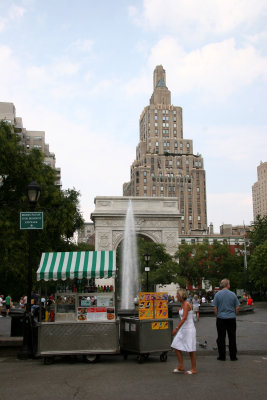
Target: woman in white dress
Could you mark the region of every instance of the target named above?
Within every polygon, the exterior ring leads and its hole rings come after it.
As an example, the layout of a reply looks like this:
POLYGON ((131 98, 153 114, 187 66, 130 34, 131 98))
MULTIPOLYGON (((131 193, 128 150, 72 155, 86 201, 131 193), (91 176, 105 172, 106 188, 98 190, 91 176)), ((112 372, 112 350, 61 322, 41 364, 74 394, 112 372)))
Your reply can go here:
POLYGON ((180 320, 176 328, 173 330, 172 335, 175 336, 171 345, 175 350, 178 361, 178 367, 173 370, 174 373, 184 373, 190 375, 197 373, 196 366, 196 330, 194 325, 192 305, 187 301, 188 294, 185 289, 181 289, 177 291, 177 298, 180 303, 181 301, 181 307, 179 310, 180 320), (190 356, 191 362, 191 370, 185 371, 183 361, 182 351, 188 352, 190 356))

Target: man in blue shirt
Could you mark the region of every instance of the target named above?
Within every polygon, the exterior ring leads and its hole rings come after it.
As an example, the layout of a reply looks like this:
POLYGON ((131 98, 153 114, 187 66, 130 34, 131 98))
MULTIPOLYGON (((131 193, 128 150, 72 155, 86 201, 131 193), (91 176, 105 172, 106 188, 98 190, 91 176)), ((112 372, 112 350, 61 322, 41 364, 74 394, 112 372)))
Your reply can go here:
POLYGON ((226 357, 226 348, 225 343, 226 333, 227 331, 229 342, 229 347, 230 357, 231 361, 236 361, 237 359, 236 355, 237 351, 236 342, 236 315, 239 311, 240 304, 238 299, 236 295, 230 289, 230 281, 227 279, 223 279, 220 284, 221 290, 217 292, 213 300, 214 312, 217 317, 216 324, 218 337, 217 338, 218 354, 219 352, 218 360, 225 361, 226 357))

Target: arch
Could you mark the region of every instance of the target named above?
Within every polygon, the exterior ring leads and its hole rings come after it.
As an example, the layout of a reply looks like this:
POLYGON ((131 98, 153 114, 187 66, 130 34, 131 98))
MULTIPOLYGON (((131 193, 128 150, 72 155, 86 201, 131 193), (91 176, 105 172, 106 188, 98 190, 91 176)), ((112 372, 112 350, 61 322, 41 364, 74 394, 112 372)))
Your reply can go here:
POLYGON ((166 245, 166 249, 169 254, 174 254, 178 247, 178 223, 181 216, 178 210, 177 198, 151 198, 127 197, 95 197, 95 209, 90 218, 94 221, 95 227, 95 246, 96 250, 116 250, 123 239, 125 218, 128 207, 129 200, 131 200, 135 218, 135 222, 136 234, 146 237, 156 243, 162 243, 166 245))

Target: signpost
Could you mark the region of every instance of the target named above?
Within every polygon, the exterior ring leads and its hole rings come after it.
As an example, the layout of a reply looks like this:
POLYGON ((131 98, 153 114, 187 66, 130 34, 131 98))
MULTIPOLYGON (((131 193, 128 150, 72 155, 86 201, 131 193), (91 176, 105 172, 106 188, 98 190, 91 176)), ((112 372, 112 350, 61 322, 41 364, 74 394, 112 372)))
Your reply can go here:
POLYGON ((20 228, 21 230, 34 229, 43 229, 43 212, 20 212, 20 228))

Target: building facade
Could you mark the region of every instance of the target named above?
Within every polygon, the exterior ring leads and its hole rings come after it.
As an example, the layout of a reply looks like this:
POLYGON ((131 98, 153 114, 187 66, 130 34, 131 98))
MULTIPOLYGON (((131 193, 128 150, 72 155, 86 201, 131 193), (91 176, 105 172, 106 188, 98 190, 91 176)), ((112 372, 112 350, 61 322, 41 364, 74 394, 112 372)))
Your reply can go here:
POLYGON ((149 106, 145 107, 140 117, 140 126, 139 141, 136 151, 136 160, 131 164, 130 181, 123 184, 123 196, 155 197, 178 197, 178 207, 181 217, 179 224, 179 234, 188 234, 193 231, 200 231, 205 232, 207 228, 206 195, 206 183, 203 159, 200 154, 194 154, 192 140, 183 138, 182 108, 171 104, 171 94, 166 85, 166 73, 161 65, 155 68, 153 81, 154 89, 149 106))
POLYGON ((26 152, 34 148, 39 149, 44 155, 44 163, 49 166, 56 170, 57 176, 56 184, 61 186, 61 172, 60 168, 56 168, 56 163, 55 154, 49 151, 49 145, 45 143, 45 131, 29 131, 23 127, 22 118, 16 116, 16 109, 13 103, 4 102, 0 102, 0 119, 12 125, 16 134, 20 137, 21 143, 25 148, 26 152))
POLYGON ((258 180, 254 183, 252 187, 253 208, 253 212, 254 222, 259 214, 260 218, 261 217, 267 216, 267 162, 261 162, 259 166, 257 168, 257 176, 258 180))

